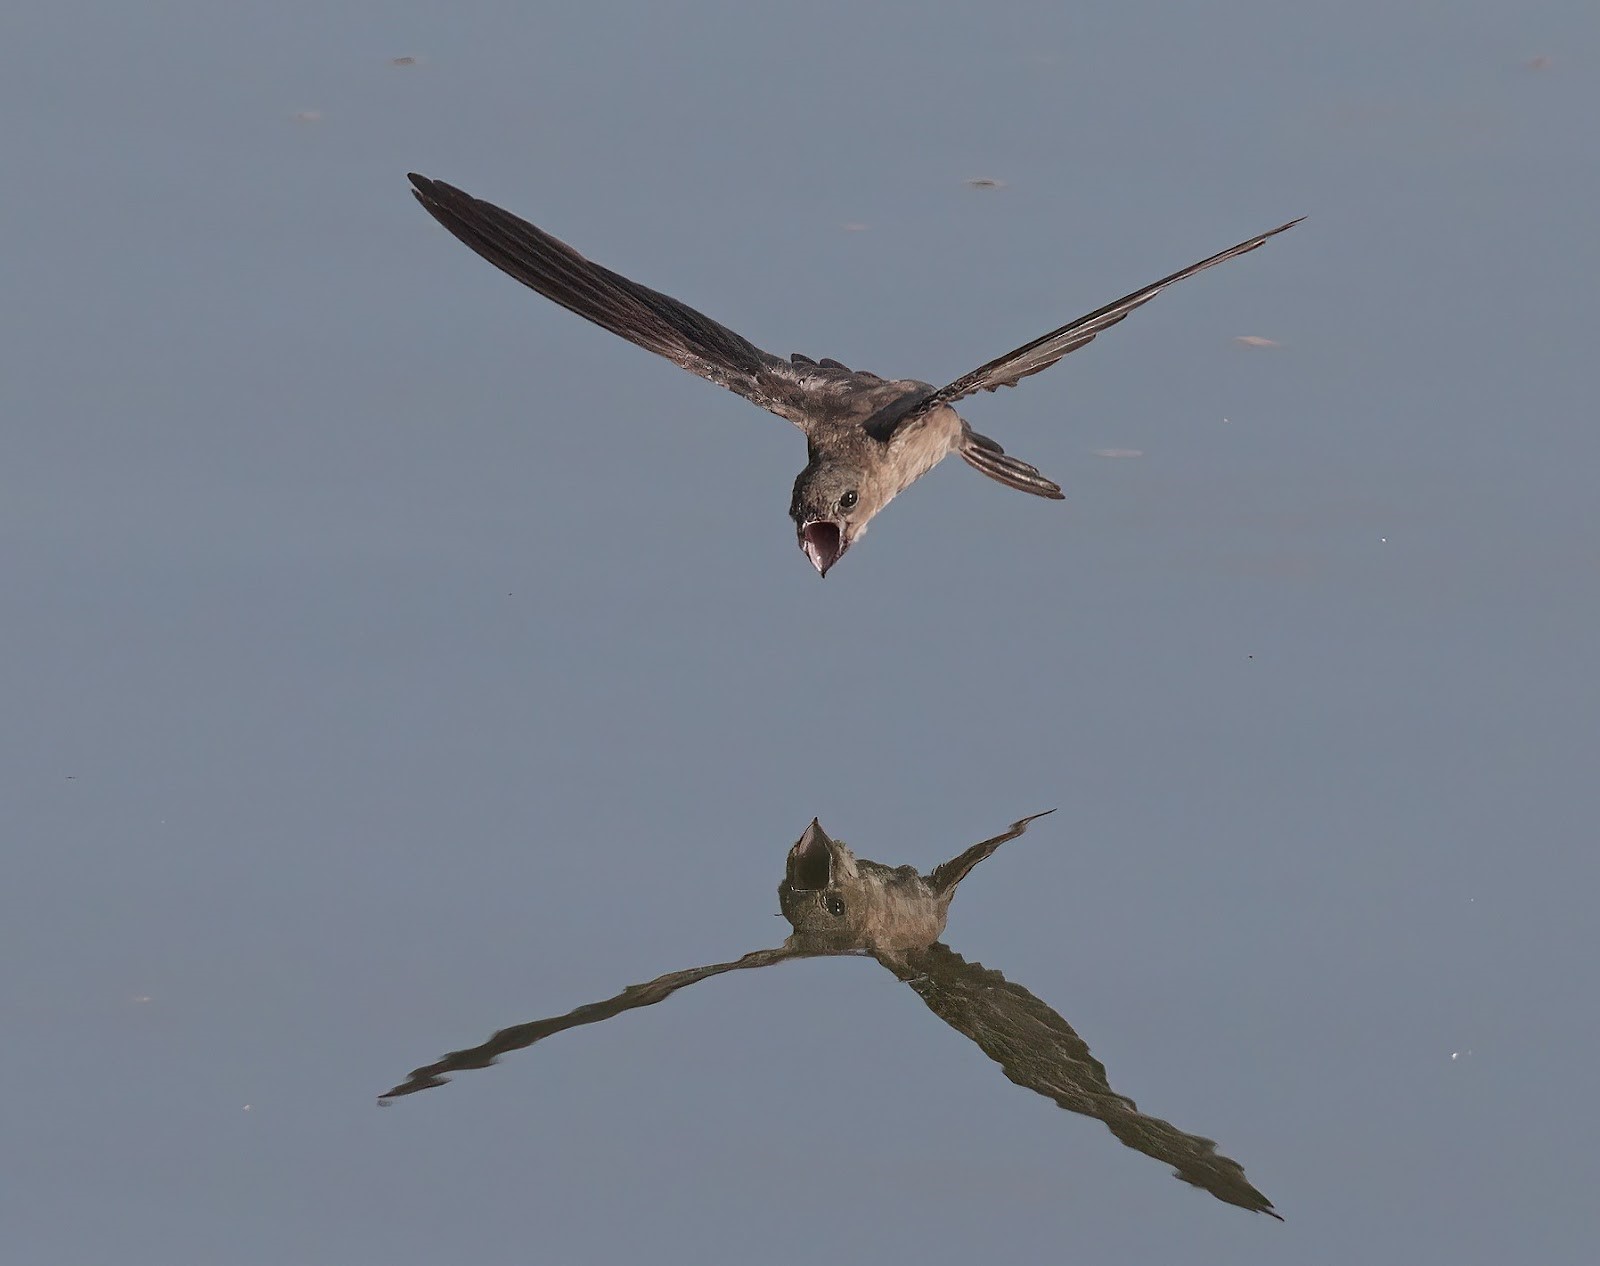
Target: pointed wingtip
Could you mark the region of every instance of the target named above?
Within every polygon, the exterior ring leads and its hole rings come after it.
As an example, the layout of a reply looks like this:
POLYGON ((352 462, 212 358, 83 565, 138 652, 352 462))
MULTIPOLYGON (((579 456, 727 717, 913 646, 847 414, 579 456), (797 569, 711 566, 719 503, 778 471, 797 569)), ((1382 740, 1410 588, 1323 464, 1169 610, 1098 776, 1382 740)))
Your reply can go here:
POLYGON ((461 190, 445 182, 428 177, 416 172, 407 172, 407 178, 412 188, 413 195, 426 206, 439 206, 455 200, 469 203, 476 201, 461 190))
POLYGON ((439 191, 434 181, 415 172, 408 172, 407 177, 410 184, 412 194, 416 201, 432 214, 436 214, 434 208, 439 204, 439 191))

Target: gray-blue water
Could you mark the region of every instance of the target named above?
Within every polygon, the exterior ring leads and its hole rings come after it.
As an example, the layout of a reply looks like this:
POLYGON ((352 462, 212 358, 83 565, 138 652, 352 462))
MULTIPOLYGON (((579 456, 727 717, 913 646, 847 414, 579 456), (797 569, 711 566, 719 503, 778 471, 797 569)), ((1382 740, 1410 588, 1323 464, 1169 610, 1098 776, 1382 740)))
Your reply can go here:
POLYGON ((1 1199, 8 1259, 29 1264, 889 1261, 1584 1262, 1593 1255, 1597 708, 1594 345, 1600 13, 1592 4, 1161 4, 813 5, 784 17, 746 5, 353 4, 39 5, 5 15, 0 276, 0 935, 8 1078, 1 1199), (459 183, 770 347, 942 382, 1082 312, 1296 214, 1305 225, 1168 293, 1057 367, 963 412, 1068 490, 1064 505, 1020 497, 951 461, 899 499, 824 583, 805 564, 784 511, 805 448, 795 429, 540 300, 471 256, 413 204, 407 169, 459 183), (1142 1111, 1218 1142, 1288 1221, 1232 1209, 1023 1089, 870 960, 830 957, 726 975, 379 1110, 374 1099, 416 1065, 656 976, 779 943, 783 858, 813 816, 868 858, 929 868, 1022 814, 1056 806, 965 885, 944 939, 1058 1010, 1142 1111))

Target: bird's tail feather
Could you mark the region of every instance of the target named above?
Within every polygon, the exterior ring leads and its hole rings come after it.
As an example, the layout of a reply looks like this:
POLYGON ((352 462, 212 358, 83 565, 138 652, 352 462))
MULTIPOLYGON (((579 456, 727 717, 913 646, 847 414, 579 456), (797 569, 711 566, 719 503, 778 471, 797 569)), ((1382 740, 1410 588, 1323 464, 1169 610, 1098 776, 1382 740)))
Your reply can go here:
POLYGON ((1065 498, 1061 488, 1033 466, 1006 454, 1001 446, 991 439, 968 428, 964 431, 959 455, 971 466, 985 475, 1011 488, 1048 499, 1060 500, 1065 498))

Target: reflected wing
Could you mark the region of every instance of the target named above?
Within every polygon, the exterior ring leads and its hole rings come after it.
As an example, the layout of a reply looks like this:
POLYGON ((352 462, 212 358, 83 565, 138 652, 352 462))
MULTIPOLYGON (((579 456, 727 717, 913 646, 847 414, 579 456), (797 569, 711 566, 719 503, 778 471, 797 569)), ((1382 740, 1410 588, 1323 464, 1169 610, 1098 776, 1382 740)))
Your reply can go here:
POLYGON ((936 867, 928 878, 929 885, 934 892, 941 895, 955 888, 977 864, 991 855, 1000 845, 1021 835, 1032 821, 1053 813, 1054 808, 1016 821, 1002 834, 969 847, 957 857, 936 867))
POLYGON ((723 325, 683 303, 592 262, 562 242, 515 215, 447 184, 412 173, 408 175, 419 203, 460 241, 510 276, 585 319, 738 394, 780 416, 804 426, 809 419, 844 409, 863 393, 874 401, 858 405, 863 417, 881 403, 885 382, 873 375, 853 372, 835 362, 815 362, 800 356, 789 362, 762 350, 723 325))
POLYGON ((897 426, 936 404, 953 402, 974 393, 1015 385, 1023 378, 1042 371, 1120 321, 1169 286, 1210 267, 1256 249, 1273 236, 1302 221, 1297 219, 1232 247, 1136 291, 1004 355, 984 365, 933 393, 898 419, 897 426))
POLYGON ((1054 1100, 1062 1108, 1101 1120, 1127 1146, 1173 1166, 1176 1176, 1228 1203, 1279 1218, 1268 1199, 1252 1186, 1238 1163, 1217 1153, 1212 1140, 1184 1133, 1167 1122, 1139 1112, 1133 1101, 1111 1090, 1104 1067, 1066 1021, 1036 997, 997 972, 966 961, 940 942, 898 959, 880 957, 880 961, 915 991, 940 1018, 976 1043, 1013 1082, 1054 1100))
POLYGON ((446 1083, 448 1073, 487 1067, 505 1053, 522 1049, 563 1030, 602 1021, 633 1009, 657 1004, 682 988, 723 973, 740 969, 765 967, 794 958, 814 956, 805 950, 782 947, 749 953, 737 960, 668 973, 644 984, 630 986, 612 998, 578 1007, 563 1015, 534 1021, 504 1029, 477 1047, 452 1052, 433 1064, 414 1070, 407 1079, 380 1096, 381 1102, 446 1083))

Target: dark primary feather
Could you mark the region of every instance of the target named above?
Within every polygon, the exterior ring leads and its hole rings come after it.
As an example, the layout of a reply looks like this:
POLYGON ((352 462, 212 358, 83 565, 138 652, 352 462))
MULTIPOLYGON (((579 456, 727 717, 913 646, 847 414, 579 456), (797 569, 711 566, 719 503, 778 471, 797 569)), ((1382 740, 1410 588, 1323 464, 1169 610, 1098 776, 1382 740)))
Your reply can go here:
POLYGON ((1115 324, 1169 286, 1210 267, 1258 248, 1272 237, 1301 222, 1299 218, 1192 265, 1124 297, 985 364, 933 393, 920 407, 925 408, 941 402, 947 404, 980 391, 991 391, 1016 384, 1019 380, 1050 367, 1066 355, 1093 340, 1101 332, 1115 324))
POLYGON ((1230 1204, 1278 1218, 1269 1199, 1251 1185, 1239 1163, 1216 1152, 1214 1141, 1182 1132, 1168 1122, 1140 1112, 1133 1101, 1110 1088, 1105 1069, 1076 1031, 1045 1003, 998 972, 967 961, 940 942, 897 958, 879 955, 880 962, 915 991, 942 1020, 977 1044, 1012 1082, 1054 1100, 1062 1108, 1101 1120, 1124 1145, 1173 1166, 1176 1176, 1230 1204))
POLYGON ((519 217, 448 184, 413 173, 409 175, 418 202, 455 237, 505 273, 585 319, 738 394, 776 414, 803 426, 818 416, 838 411, 861 386, 878 385, 877 376, 853 374, 835 361, 784 360, 761 349, 703 313, 588 260, 572 248, 519 217))

